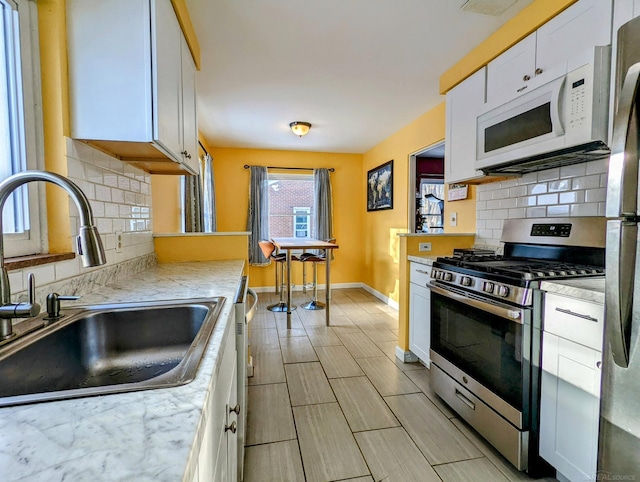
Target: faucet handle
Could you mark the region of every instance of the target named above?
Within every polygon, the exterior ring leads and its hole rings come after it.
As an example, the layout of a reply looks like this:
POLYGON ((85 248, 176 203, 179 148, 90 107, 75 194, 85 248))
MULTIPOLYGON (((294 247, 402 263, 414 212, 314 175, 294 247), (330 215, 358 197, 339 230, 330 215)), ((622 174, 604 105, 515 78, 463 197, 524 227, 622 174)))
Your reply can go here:
POLYGON ((34 305, 35 303, 35 275, 32 273, 28 273, 28 300, 29 304, 34 305))
POLYGON ((67 301, 78 300, 81 296, 61 295, 57 294, 59 293, 51 293, 47 295, 47 319, 51 319, 55 320, 60 318, 60 301, 67 301))

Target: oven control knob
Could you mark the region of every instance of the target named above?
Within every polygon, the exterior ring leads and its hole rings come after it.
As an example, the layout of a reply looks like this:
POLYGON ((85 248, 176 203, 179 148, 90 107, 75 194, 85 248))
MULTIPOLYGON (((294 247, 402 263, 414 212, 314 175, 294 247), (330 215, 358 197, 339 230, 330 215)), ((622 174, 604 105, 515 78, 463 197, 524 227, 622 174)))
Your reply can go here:
POLYGON ((494 287, 494 283, 490 282, 485 282, 483 287, 483 291, 489 293, 493 293, 494 287))
POLYGON ((444 272, 444 281, 452 281, 453 277, 452 273, 450 273, 446 272, 445 274, 444 272))
POLYGON ((431 272, 430 276, 433 280, 434 279, 438 276, 436 276, 438 272, 437 270, 433 269, 431 272))
POLYGON ((460 284, 467 287, 472 285, 472 280, 470 277, 464 276, 462 278, 461 276, 460 284))
POLYGON ((438 280, 442 280, 444 277, 444 273, 443 271, 439 271, 437 274, 437 278, 438 280))
POLYGON ((500 286, 499 285, 497 294, 501 297, 507 297, 509 294, 510 289, 506 286, 500 286))

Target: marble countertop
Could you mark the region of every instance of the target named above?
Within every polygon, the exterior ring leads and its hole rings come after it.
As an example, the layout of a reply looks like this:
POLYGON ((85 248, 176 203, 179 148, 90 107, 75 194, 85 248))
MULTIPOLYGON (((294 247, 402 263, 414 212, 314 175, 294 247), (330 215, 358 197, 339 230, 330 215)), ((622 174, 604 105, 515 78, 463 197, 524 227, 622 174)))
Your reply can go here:
POLYGON ((432 266, 434 261, 439 257, 437 256, 420 256, 408 255, 407 258, 410 261, 430 266, 432 266))
POLYGON ((242 260, 165 264, 153 267, 116 284, 107 286, 83 296, 76 304, 174 299, 222 296, 226 299, 194 381, 184 386, 10 407, 0 408, 0 479, 4 482, 20 480, 51 482, 64 480, 79 481, 174 481, 191 480, 189 460, 198 452, 203 428, 203 412, 220 360, 219 347, 232 318, 233 299, 245 264, 242 260))
POLYGON ((602 304, 604 304, 605 280, 604 276, 603 277, 590 278, 550 281, 541 281, 541 290, 551 293, 568 296, 586 301, 602 304))

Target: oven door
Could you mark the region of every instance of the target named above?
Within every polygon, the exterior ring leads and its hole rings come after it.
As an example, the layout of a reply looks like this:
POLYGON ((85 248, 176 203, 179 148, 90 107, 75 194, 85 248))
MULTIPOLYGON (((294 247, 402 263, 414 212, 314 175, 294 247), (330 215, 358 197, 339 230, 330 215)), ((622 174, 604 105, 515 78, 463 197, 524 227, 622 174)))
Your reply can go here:
POLYGON ((528 428, 529 413, 531 328, 531 310, 488 300, 466 291, 438 286, 432 282, 429 287, 431 291, 431 341, 432 363, 436 363, 442 369, 521 430, 528 428))

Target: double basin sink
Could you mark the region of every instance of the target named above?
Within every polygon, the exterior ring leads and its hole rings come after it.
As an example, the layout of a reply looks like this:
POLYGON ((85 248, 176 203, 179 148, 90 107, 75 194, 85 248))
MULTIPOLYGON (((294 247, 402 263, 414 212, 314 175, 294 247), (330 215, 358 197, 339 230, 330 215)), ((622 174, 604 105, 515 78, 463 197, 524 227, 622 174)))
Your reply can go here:
MULTIPOLYGON (((0 348, 0 407, 37 402, 177 386, 189 383, 194 378, 221 310, 225 298, 207 298, 190 300, 108 304, 65 309, 61 318, 44 327, 40 327, 0 348)), ((45 314, 22 323, 48 324, 45 314)))

